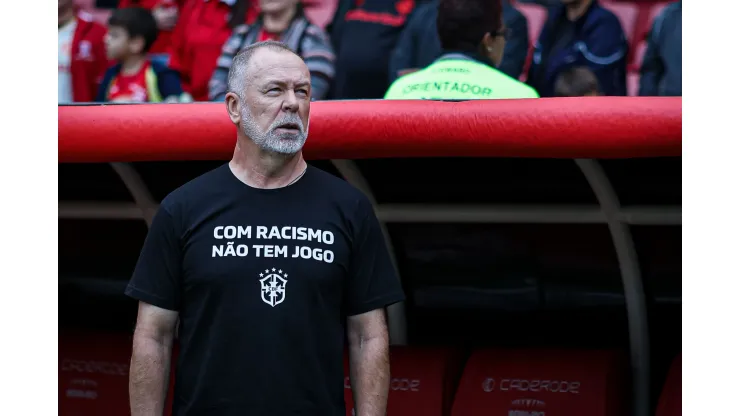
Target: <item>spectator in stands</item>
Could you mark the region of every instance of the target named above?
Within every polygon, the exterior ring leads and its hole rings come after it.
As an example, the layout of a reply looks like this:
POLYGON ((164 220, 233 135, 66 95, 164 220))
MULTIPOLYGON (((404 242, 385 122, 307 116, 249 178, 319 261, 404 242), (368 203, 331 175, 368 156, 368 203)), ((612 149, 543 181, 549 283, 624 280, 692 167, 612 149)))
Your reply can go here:
POLYGON ((151 12, 146 9, 138 7, 117 9, 112 13, 108 24, 109 28, 105 40, 108 58, 118 63, 106 71, 95 101, 102 102, 177 102, 183 94, 178 74, 159 62, 153 61, 147 58, 148 49, 154 44, 158 34, 157 23, 151 12))
POLYGON ((678 1, 667 6, 654 21, 647 40, 647 47, 641 69, 639 96, 682 96, 682 2, 678 1))
POLYGON ((231 34, 234 28, 245 23, 251 23, 256 19, 258 12, 256 1, 252 0, 185 0, 178 21, 171 38, 171 44, 169 66, 180 74, 183 89, 197 101, 208 101, 208 84, 215 69, 224 44, 231 34))
POLYGON ((179 11, 187 0, 120 0, 118 4, 118 8, 136 7, 143 7, 151 11, 156 21, 159 32, 156 40, 149 50, 150 58, 154 62, 158 62, 167 65, 171 40, 172 32, 175 27, 179 16, 179 11))
POLYGON ((599 88, 598 80, 593 72, 588 67, 572 67, 559 74, 556 80, 554 90, 556 97, 570 97, 597 96, 601 95, 599 88))
POLYGON ((413 0, 339 0, 338 9, 329 31, 337 57, 336 68, 336 76, 330 97, 340 99, 370 99, 383 97, 389 85, 389 66, 390 56, 405 25, 417 2, 413 0))
POLYGON ((496 69, 503 57, 508 32, 503 21, 501 0, 440 0, 438 13, 436 18, 438 35, 443 52, 437 60, 422 70, 404 76, 395 81, 386 94, 386 99, 490 99, 513 98, 538 98, 534 89, 496 69))
POLYGON ((104 41, 106 30, 104 26, 93 22, 91 17, 85 12, 75 13, 73 0, 58 0, 58 103, 85 102, 92 102, 97 91, 99 83, 108 66, 104 41))
POLYGON ((249 45, 266 40, 276 40, 281 41, 303 58, 311 74, 311 97, 318 100, 326 98, 334 75, 334 52, 328 35, 321 29, 308 21, 298 0, 260 0, 261 13, 253 25, 241 25, 235 28, 230 38, 226 41, 209 85, 209 99, 216 101, 224 101, 227 91, 228 72, 235 55, 249 45))
MULTIPOLYGON (((442 49, 437 32, 436 24, 439 1, 435 0, 418 6, 413 13, 396 46, 391 57, 389 74, 392 81, 405 74, 426 67, 436 60, 442 53, 442 49)), ((528 25, 525 16, 511 5, 509 0, 503 0, 503 14, 504 24, 508 29, 508 35, 502 61, 497 69, 513 78, 519 78, 522 73, 527 58, 529 43, 528 25)))
POLYGON ((346 339, 352 388, 359 415, 385 415, 390 381, 389 337, 384 308, 405 298, 369 198, 343 180, 306 164, 301 151, 308 134, 310 106, 310 72, 301 58, 281 42, 270 41, 251 44, 233 59, 224 108, 235 127, 236 141, 232 160, 180 187, 164 198, 153 220, 126 293, 139 301, 130 372, 130 392, 133 415, 161 415, 167 388, 165 379, 170 365, 176 320, 181 317, 180 351, 175 376, 174 415, 345 415, 343 349, 346 339), (286 255, 276 256, 253 244, 268 244, 273 235, 262 234, 258 225, 282 234, 286 255), (313 236, 314 230, 325 237, 313 238, 312 251, 332 259, 295 255, 296 250, 311 250, 301 238, 302 231, 313 236))
POLYGON ((588 67, 598 77, 600 89, 604 95, 615 96, 626 96, 626 79, 628 44, 622 27, 617 17, 611 12, 600 6, 597 0, 561 0, 561 4, 550 10, 548 18, 536 43, 531 66, 528 72, 527 83, 532 86, 544 97, 554 96, 554 86, 557 76, 569 67, 580 66, 588 67))

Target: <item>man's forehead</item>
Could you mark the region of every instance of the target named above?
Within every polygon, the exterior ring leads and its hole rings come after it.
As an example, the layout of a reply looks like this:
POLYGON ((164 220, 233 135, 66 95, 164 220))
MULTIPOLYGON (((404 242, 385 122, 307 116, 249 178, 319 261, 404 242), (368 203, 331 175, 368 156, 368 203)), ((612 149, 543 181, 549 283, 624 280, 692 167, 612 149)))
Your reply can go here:
POLYGON ((264 76, 268 76, 276 71, 287 74, 290 73, 297 74, 308 74, 308 70, 302 59, 292 53, 285 51, 277 51, 266 48, 255 50, 250 60, 248 72, 253 76, 257 77, 264 76))

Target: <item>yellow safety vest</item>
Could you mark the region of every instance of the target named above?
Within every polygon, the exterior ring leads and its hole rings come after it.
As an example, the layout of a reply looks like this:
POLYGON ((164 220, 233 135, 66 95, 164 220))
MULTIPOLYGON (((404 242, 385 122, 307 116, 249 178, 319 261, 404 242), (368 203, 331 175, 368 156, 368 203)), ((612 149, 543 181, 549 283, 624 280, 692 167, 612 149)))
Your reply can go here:
POLYGON ((385 95, 385 99, 422 99, 445 100, 501 99, 539 98, 538 93, 531 87, 487 65, 473 60, 463 59, 440 59, 424 69, 404 76, 396 80, 391 86, 385 95))

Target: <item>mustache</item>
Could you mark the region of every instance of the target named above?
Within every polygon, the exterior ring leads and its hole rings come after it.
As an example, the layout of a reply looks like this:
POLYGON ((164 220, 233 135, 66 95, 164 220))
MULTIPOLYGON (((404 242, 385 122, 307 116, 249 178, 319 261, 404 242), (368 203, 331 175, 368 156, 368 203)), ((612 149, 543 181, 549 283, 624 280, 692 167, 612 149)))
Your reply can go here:
POLYGON ((301 119, 296 115, 293 115, 284 117, 283 118, 272 123, 268 131, 273 131, 277 129, 282 127, 297 128, 301 133, 305 133, 305 128, 301 119))

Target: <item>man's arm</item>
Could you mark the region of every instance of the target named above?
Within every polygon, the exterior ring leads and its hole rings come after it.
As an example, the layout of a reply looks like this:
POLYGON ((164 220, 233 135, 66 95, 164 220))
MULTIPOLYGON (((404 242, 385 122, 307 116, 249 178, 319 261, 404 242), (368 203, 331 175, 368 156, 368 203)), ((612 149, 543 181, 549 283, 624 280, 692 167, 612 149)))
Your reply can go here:
POLYGON ((390 379, 389 354, 389 339, 384 307, 357 315, 348 317, 348 333, 350 368, 350 383, 351 383, 356 416, 385 416, 387 403, 390 379))
POLYGON ((132 416, 159 416, 163 415, 168 390, 172 349, 178 313, 173 311, 157 307, 140 301, 133 343, 133 349, 129 379, 130 403, 132 416))

